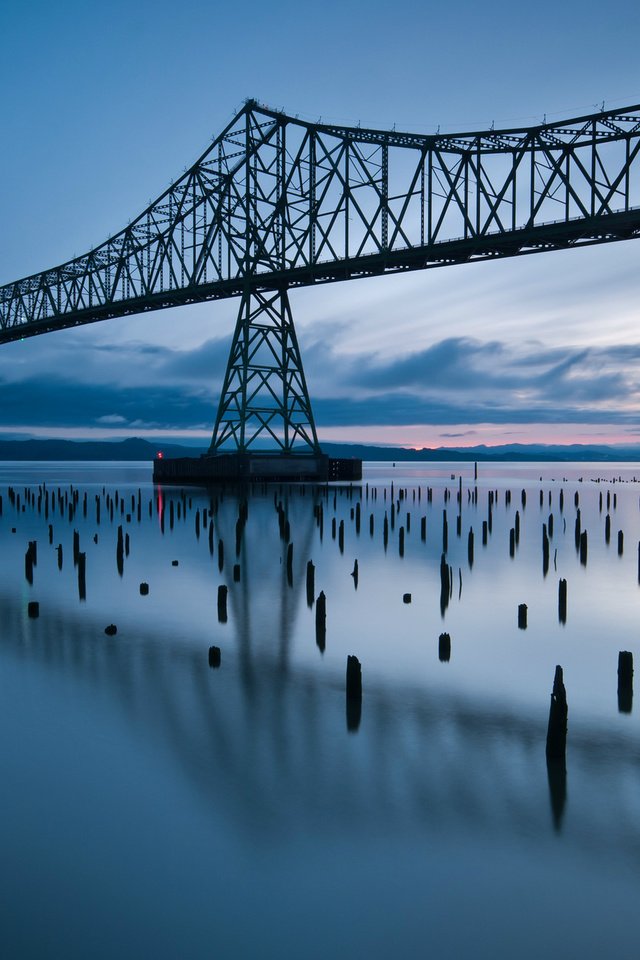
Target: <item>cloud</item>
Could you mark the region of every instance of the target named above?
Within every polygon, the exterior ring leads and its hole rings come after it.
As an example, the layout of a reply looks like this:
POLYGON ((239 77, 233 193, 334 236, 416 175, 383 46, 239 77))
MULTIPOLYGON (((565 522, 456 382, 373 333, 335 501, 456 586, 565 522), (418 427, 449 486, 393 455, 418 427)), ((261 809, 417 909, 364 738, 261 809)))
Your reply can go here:
POLYGON ((97 418, 96 423, 102 425, 116 425, 123 424, 127 423, 127 419, 117 414, 108 414, 97 418))
MULTIPOLYGON (((378 351, 346 351, 337 323, 326 337, 324 326, 305 333, 302 351, 314 411, 318 427, 534 423, 547 424, 618 424, 632 430, 636 425, 640 391, 638 368, 640 345, 625 342, 603 346, 548 345, 533 338, 516 344, 499 338, 445 337, 421 349, 390 357, 378 351)), ((0 425, 58 427, 119 427, 123 429, 208 430, 212 429, 229 349, 229 338, 210 338, 199 345, 178 350, 162 345, 131 341, 109 345, 84 336, 82 331, 66 331, 28 341, 4 346, 0 355, 0 425)), ((453 432, 446 437, 464 436, 453 432)))

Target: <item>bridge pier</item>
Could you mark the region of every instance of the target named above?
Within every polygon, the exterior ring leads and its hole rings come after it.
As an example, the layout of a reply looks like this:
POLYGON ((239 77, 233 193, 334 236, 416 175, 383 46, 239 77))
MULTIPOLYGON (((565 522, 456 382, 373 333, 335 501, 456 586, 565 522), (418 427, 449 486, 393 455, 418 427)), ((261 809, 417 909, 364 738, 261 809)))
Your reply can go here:
POLYGON ((154 482, 211 483, 230 481, 304 481, 359 480, 362 476, 362 460, 329 458, 320 449, 286 287, 268 292, 254 290, 249 280, 242 295, 225 375, 211 444, 208 454, 198 458, 158 459, 154 460, 154 482), (255 449, 258 442, 264 442, 271 449, 255 449))

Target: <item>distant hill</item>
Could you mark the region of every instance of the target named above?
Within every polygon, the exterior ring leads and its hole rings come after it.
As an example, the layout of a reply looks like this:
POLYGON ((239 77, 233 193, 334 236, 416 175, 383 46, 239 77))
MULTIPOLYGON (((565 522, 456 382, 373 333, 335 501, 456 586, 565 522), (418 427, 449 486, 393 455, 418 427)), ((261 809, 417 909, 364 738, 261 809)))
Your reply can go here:
POLYGON ((73 441, 53 439, 49 440, 39 440, 35 439, 15 441, 0 440, 0 461, 14 460, 19 461, 152 461, 160 448, 166 457, 198 456, 204 450, 196 450, 175 444, 153 444, 141 438, 131 438, 121 441, 73 441))
POLYGON ((495 462, 514 461, 586 462, 590 461, 607 462, 623 461, 630 462, 640 461, 640 446, 619 447, 602 445, 570 445, 514 444, 494 446, 482 445, 462 448, 450 447, 412 449, 359 445, 324 444, 323 449, 332 456, 354 456, 363 460, 428 462, 433 461, 491 461, 495 462))
MULTIPOLYGON (((483 445, 467 448, 448 447, 415 449, 368 445, 325 443, 322 450, 334 457, 354 457, 371 461, 479 461, 483 462, 532 461, 566 462, 570 461, 627 462, 640 462, 640 446, 566 445, 511 444, 492 447, 483 445)), ((130 438, 122 441, 94 441, 42 440, 0 440, 0 461, 152 461, 160 449, 165 457, 196 457, 205 452, 206 446, 202 448, 163 443, 151 442, 141 438, 130 438)))

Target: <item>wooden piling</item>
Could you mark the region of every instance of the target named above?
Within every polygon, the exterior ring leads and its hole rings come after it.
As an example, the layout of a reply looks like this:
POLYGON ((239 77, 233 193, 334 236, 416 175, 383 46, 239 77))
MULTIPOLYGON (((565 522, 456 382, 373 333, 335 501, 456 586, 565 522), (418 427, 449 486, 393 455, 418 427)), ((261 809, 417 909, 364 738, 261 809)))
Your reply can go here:
POLYGON ((220 667, 221 663, 221 649, 217 646, 213 645, 209 647, 208 654, 208 664, 210 668, 216 669, 220 667))
POLYGON ((618 669, 617 673, 618 683, 617 687, 618 703, 619 712, 624 713, 631 713, 632 708, 633 690, 633 656, 632 652, 626 651, 620 651, 618 658, 618 669))
POLYGON ((322 653, 324 652, 326 640, 326 596, 322 590, 316 600, 315 622, 316 636, 316 643, 322 653))
POLYGON ((518 605, 518 629, 527 629, 527 619, 528 609, 527 604, 523 603, 518 605))
POLYGON ((438 654, 440 662, 449 662, 451 654, 451 639, 449 633, 445 633, 439 634, 438 654))
POLYGON ((287 548, 286 563, 286 567, 287 579, 289 586, 293 586, 293 543, 289 542, 287 548))
POLYGON ((581 532, 580 539, 580 548, 579 552, 580 560, 581 565, 586 566, 587 562, 588 548, 587 531, 585 530, 581 532))
POLYGON ((346 719, 347 731, 354 734, 359 728, 361 720, 362 704, 362 689, 361 666, 359 661, 355 656, 349 655, 347 659, 346 680, 346 719))
POLYGON ((315 592, 315 567, 312 561, 308 560, 306 568, 306 591, 307 603, 310 609, 313 605, 315 592))
POLYGON ((79 552, 77 566, 79 599, 82 601, 86 600, 86 552, 79 552))
POLYGON ((563 675, 562 666, 556 665, 549 715, 546 748, 546 755, 548 760, 565 760, 566 752, 568 710, 566 692, 563 681, 563 675))
POLYGON ((226 585, 222 584, 218 586, 217 605, 218 621, 221 623, 227 623, 227 601, 228 589, 226 585))
POLYGON ((346 696, 348 700, 357 701, 362 701, 362 682, 361 665, 357 657, 349 654, 347 658, 346 677, 346 696))
POLYGON ((564 578, 559 580, 558 609, 559 620, 562 624, 566 623, 567 611, 567 582, 564 578))

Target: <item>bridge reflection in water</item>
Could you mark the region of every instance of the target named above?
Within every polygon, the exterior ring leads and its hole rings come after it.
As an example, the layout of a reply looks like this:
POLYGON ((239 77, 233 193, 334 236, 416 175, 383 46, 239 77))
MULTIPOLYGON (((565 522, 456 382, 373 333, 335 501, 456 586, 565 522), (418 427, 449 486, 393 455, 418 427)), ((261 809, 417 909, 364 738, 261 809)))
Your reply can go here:
POLYGON ((137 734, 163 748, 178 774, 236 831, 250 834, 256 843, 277 843, 280 834, 311 830, 320 819, 339 834, 404 831, 410 824, 426 831, 480 832, 486 836, 512 835, 526 841, 565 826, 564 840, 587 856, 597 857, 605 850, 640 866, 640 828, 636 817, 640 782, 640 744, 590 729, 572 731, 568 761, 568 791, 561 770, 551 769, 547 778, 544 759, 545 720, 488 706, 486 702, 430 692, 405 684, 367 684, 362 724, 356 737, 346 731, 343 685, 309 668, 289 670, 288 650, 296 600, 282 581, 277 656, 266 656, 264 645, 254 642, 261 622, 251 617, 253 597, 245 589, 238 609, 237 652, 226 652, 220 670, 208 668, 206 650, 139 632, 135 639, 101 638, 101 624, 88 622, 69 609, 36 621, 26 620, 21 604, 5 596, 0 600, 1 656, 36 663, 52 674, 63 674, 109 701, 137 734))
MULTIPOLYGON (((567 955, 592 956, 600 934, 627 949, 631 930, 622 921, 635 908, 640 857, 640 751, 635 714, 618 713, 615 692, 615 652, 602 625, 613 617, 578 587, 587 577, 574 547, 573 488, 565 489, 566 528, 557 514, 558 575, 569 576, 572 593, 568 623, 558 623, 557 579, 541 572, 539 533, 550 506, 531 491, 526 510, 501 494, 488 543, 467 563, 467 524, 480 530, 490 478, 477 503, 463 496, 464 528, 452 525, 447 557, 464 586, 441 615, 439 605, 443 506, 455 512, 443 496, 444 476, 433 500, 379 491, 256 488, 248 499, 248 517, 236 552, 236 525, 244 493, 144 489, 140 511, 127 516, 134 477, 112 522, 104 504, 96 543, 92 498, 103 486, 90 482, 88 516, 57 509, 47 520, 27 498, 18 508, 5 498, 0 534, 5 576, 0 588, 0 842, 0 927, 10 956, 47 956, 84 957, 100 925, 96 958, 124 956, 144 930, 138 956, 247 956, 416 956, 429 946, 439 956, 499 956, 550 956, 571 922, 567 955), (548 700, 556 657, 567 667, 569 706, 568 768, 545 765, 548 700), (356 653, 363 662, 364 694, 360 726, 350 729, 345 702, 346 653, 356 653), (306 561, 316 563, 315 595, 327 591, 327 644, 316 646, 314 611, 306 605, 306 561), (87 557, 86 599, 81 601, 71 556, 74 528, 87 557), (520 548, 513 559, 507 546, 515 507, 522 508, 520 548), (24 551, 35 538, 39 549, 32 585, 25 584, 24 551), (116 528, 122 523, 130 536, 131 553, 116 563, 116 528), (277 507, 283 502, 293 546, 291 570, 287 569, 288 540, 280 534, 277 507), (228 621, 218 623, 215 592, 222 582, 228 587, 228 621), (515 599, 529 601, 530 630, 518 631, 515 599), (451 661, 439 662, 437 636, 451 630, 451 661), (31 924, 32 902, 47 903, 47 920, 31 924), (207 664, 211 643, 223 651, 219 670, 207 664), (383 517, 397 507, 385 548, 383 517), (26 616, 30 599, 40 600, 40 618, 26 616), (400 524, 407 530, 404 556, 399 553, 400 524), (64 546, 64 567, 58 570, 56 542, 64 546), (104 636, 110 619, 119 624, 117 636, 104 636), (150 594, 140 596, 139 581, 149 581, 150 594), (402 604, 403 591, 414 590, 411 605, 402 604), (320 503, 324 510, 324 536, 317 521, 320 503), (359 558, 359 585, 349 574, 359 558), (207 533, 213 515, 213 552, 207 533), (56 534, 48 544, 47 521, 56 534)), ((595 536, 590 544, 588 584, 636 609, 637 557, 620 558, 595 536)), ((637 489, 619 485, 617 522, 636 535, 637 489)), ((599 488, 582 486, 579 503, 584 524, 597 531, 599 488)), ((620 614, 617 636, 630 635, 620 614)))

